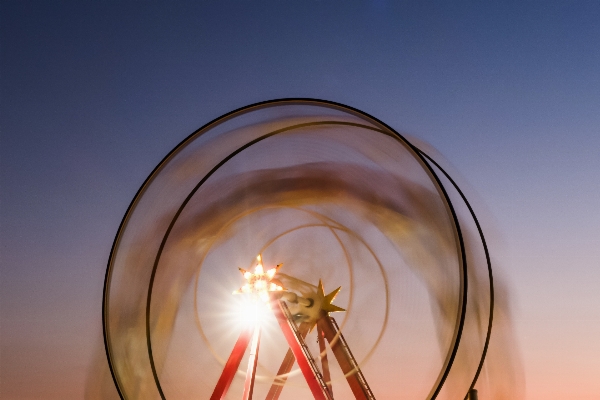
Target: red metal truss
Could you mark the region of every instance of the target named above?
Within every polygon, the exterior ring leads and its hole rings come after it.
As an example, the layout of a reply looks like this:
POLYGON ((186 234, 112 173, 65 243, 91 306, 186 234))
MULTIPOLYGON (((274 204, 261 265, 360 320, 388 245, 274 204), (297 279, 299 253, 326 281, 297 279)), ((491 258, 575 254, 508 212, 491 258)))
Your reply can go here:
POLYGON ((235 344, 233 349, 227 361, 211 397, 210 400, 220 400, 224 398, 231 384, 237 370, 255 330, 254 325, 243 330, 235 344))
POLYGON ((333 397, 333 393, 330 374, 326 348, 325 341, 324 333, 321 329, 317 328, 317 334, 320 353, 321 357, 321 361, 323 377, 325 381, 331 397, 333 397))
POLYGON ((286 304, 280 300, 271 302, 271 308, 299 366, 306 380, 315 400, 332 400, 324 380, 315 363, 295 324, 292 319, 286 304))
MULTIPOLYGON (((291 348, 289 348, 281 364, 276 377, 265 399, 266 400, 278 400, 279 397, 283 389, 283 387, 287 379, 287 375, 291 370, 295 362, 295 358, 291 348)), ((308 333, 310 328, 309 324, 303 321, 298 327, 299 333, 303 340, 308 333)))
POLYGON ((335 320, 326 313, 322 312, 321 316, 317 322, 318 329, 322 332, 324 336, 328 341, 335 357, 343 372, 354 395, 357 400, 374 400, 375 398, 368 385, 358 365, 335 320))
MULTIPOLYGON (((310 329, 310 325, 304 322, 296 326, 285 302, 281 300, 274 299, 271 303, 271 309, 290 347, 280 367, 276 378, 267 395, 266 400, 277 400, 295 361, 297 361, 301 371, 306 380, 315 400, 333 400, 333 395, 328 361, 325 340, 329 342, 332 351, 354 395, 356 400, 371 400, 375 399, 358 365, 335 320, 327 312, 322 311, 317 323, 317 332, 319 347, 321 354, 321 364, 323 373, 320 372, 304 340, 310 329)), ((215 400, 221 400, 225 397, 248 346, 252 341, 244 388, 243 400, 252 400, 260 342, 261 327, 257 324, 243 330, 235 344, 210 399, 215 400)))
POLYGON ((251 400, 253 392, 255 379, 256 369, 258 360, 258 356, 260 340, 261 327, 258 323, 254 330, 249 358, 248 362, 248 366, 242 400, 251 400))

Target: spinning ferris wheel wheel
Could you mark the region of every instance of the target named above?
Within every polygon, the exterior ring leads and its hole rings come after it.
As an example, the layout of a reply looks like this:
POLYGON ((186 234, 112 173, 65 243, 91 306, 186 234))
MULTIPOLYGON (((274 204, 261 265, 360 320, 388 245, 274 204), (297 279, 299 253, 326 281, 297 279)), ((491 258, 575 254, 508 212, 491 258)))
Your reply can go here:
POLYGON ((105 347, 115 385, 123 399, 207 398, 214 399, 375 399, 422 398, 461 399, 471 394, 479 377, 490 338, 493 306, 493 286, 490 260, 482 230, 469 203, 454 181, 434 160, 384 123, 362 112, 340 104, 311 99, 285 99, 256 104, 228 113, 194 132, 163 159, 137 192, 116 235, 106 274, 103 313, 105 347))

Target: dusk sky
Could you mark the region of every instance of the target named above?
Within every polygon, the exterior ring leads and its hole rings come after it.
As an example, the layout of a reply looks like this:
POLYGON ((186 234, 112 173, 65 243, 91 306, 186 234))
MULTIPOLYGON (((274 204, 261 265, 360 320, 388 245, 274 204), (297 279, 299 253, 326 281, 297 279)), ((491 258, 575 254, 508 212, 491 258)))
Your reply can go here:
POLYGON ((94 355, 102 350, 102 287, 109 253, 123 214, 145 178, 167 153, 194 130, 222 114, 254 102, 285 97, 312 97, 339 102, 360 109, 435 149, 471 199, 489 237, 495 272, 507 283, 526 399, 600 399, 600 98, 600 2, 590 1, 565 2, 547 1, 452 4, 445 2, 329 2, 325 1, 235 2, 21 2, 4 0, 0 4, 0 391, 1 399, 83 399, 94 355))

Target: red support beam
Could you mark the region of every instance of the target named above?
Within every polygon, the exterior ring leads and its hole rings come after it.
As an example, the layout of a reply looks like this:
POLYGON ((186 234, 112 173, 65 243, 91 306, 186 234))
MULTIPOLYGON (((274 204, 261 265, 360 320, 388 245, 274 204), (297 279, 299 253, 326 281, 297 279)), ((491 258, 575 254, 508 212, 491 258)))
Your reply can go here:
POLYGON ((343 372, 354 395, 357 400, 366 400, 375 399, 369 388, 360 369, 348 347, 342 334, 333 320, 328 314, 323 312, 317 323, 318 329, 323 332, 324 337, 327 339, 334 355, 343 372))
POLYGON ((331 379, 328 360, 324 334, 321 329, 317 328, 318 342, 320 351, 323 376, 330 394, 333 398, 333 393, 332 388, 331 379))
POLYGON ((224 399, 231 384, 237 370, 255 330, 254 326, 246 328, 242 331, 227 361, 211 397, 210 400, 220 400, 224 399))
POLYGON ((274 314, 298 364, 306 380, 315 400, 332 400, 330 395, 320 373, 317 368, 309 353, 292 320, 286 305, 280 300, 274 300, 271 304, 271 308, 274 314))
MULTIPOLYGON (((287 379, 287 375, 291 370, 295 362, 295 358, 291 348, 289 348, 281 364, 276 377, 267 395, 265 400, 278 400, 281 393, 284 385, 287 379)), ((303 340, 307 335, 310 327, 308 323, 303 322, 298 326, 298 331, 303 340)))
POLYGON ((253 334, 251 348, 248 363, 248 367, 245 380, 244 391, 242 399, 245 400, 251 400, 253 392, 255 379, 256 370, 258 359, 258 355, 260 340, 261 329, 259 324, 257 323, 253 334))

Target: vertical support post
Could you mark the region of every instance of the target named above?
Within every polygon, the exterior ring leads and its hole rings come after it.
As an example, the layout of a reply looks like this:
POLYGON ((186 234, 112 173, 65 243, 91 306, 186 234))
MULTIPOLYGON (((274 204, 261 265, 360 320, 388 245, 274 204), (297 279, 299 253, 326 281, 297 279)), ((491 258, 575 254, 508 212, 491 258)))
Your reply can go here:
POLYGON ((469 392, 468 396, 468 400, 478 400, 478 396, 477 391, 476 389, 471 389, 469 392))
MULTIPOLYGON (((295 362, 295 358, 291 348, 289 348, 281 364, 276 377, 265 399, 266 400, 278 400, 279 397, 283 389, 283 387, 287 379, 287 375, 291 370, 295 362)), ((307 335, 310 327, 308 323, 303 322, 298 326, 298 331, 303 340, 307 335)))
POLYGON ((253 334, 255 327, 250 327, 243 330, 235 344, 233 349, 227 361, 211 397, 210 400, 219 400, 224 399, 235 375, 253 334))
POLYGON ((261 332, 260 325, 257 323, 254 329, 249 357, 243 396, 242 399, 245 400, 251 400, 254 386, 256 370, 258 359, 258 355, 260 340, 260 336, 261 332))
POLYGON ((321 360, 323 375, 326 384, 330 394, 333 398, 333 394, 329 366, 327 355, 327 352, 325 342, 324 333, 321 329, 317 328, 318 342, 321 356, 321 360))

